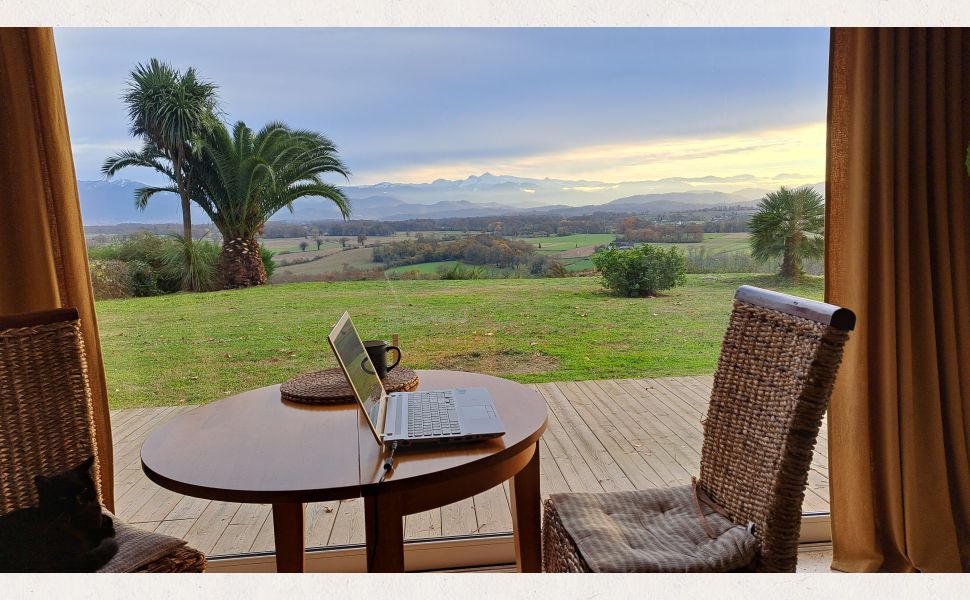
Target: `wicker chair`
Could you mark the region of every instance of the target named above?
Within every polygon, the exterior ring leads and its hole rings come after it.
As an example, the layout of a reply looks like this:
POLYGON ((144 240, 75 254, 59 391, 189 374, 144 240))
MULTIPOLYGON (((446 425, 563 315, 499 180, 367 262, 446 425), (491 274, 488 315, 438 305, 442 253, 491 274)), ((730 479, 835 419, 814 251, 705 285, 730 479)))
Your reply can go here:
MULTIPOLYGON (((75 466, 91 455, 97 456, 92 405, 79 318, 76 309, 62 309, 22 315, 0 316, 0 514, 35 505, 38 501, 34 480, 34 475, 57 473, 75 466)), ((205 556, 179 540, 131 527, 115 519, 120 551, 108 566, 119 565, 121 569, 137 572, 203 572, 206 565, 205 556)), ((93 475, 101 498, 98 461, 94 462, 93 475)))
MULTIPOLYGON (((727 526, 752 524, 756 545, 752 560, 741 569, 763 572, 793 572, 796 566, 802 504, 814 448, 849 332, 855 327, 855 315, 847 309, 743 285, 737 292, 714 381, 708 412, 703 424, 704 436, 697 492, 685 490, 679 497, 688 503, 702 493, 725 515, 727 526)), ((583 572, 592 570, 563 521, 576 494, 554 495, 543 504, 543 569, 556 572, 583 572)), ((617 492, 593 495, 605 506, 622 501, 621 494, 639 494, 639 502, 649 501, 652 490, 617 492)), ((620 527, 613 520, 604 527, 620 527)), ((692 520, 697 528, 703 517, 692 520)))

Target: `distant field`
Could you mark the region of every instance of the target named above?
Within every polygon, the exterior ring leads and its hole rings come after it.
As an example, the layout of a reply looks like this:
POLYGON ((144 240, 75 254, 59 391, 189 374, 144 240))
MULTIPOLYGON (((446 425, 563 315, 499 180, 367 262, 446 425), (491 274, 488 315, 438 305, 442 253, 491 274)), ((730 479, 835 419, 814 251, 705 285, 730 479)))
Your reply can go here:
POLYGON ((586 257, 587 258, 571 259, 564 259, 560 261, 566 269, 567 271, 576 272, 593 270, 594 266, 590 258, 586 257))
POLYGON ((433 274, 437 274, 440 268, 450 268, 460 263, 465 267, 473 269, 482 269, 490 273, 492 277, 500 277, 513 270, 509 268, 500 268, 493 265, 476 265, 454 260, 448 261, 438 261, 395 267, 385 271, 389 274, 402 274, 415 271, 422 275, 433 274))
POLYGON ((414 271, 423 274, 432 274, 437 273, 440 268, 451 268, 460 261, 453 260, 451 261, 443 261, 422 263, 411 265, 401 266, 388 269, 385 272, 389 274, 401 274, 414 271))
POLYGON ((717 254, 739 252, 746 254, 750 253, 749 234, 745 232, 740 233, 710 233, 704 234, 704 241, 696 243, 688 243, 666 244, 660 243, 651 245, 680 248, 686 252, 691 249, 698 249, 702 247, 706 248, 707 254, 717 254))
MULTIPOLYGON (((305 241, 308 245, 308 251, 312 250, 316 251, 316 244, 312 236, 310 239, 302 238, 271 238, 259 240, 261 245, 277 252, 285 250, 295 253, 300 253, 301 251, 299 244, 305 241)), ((332 249, 340 246, 339 242, 323 237, 324 242, 321 246, 321 250, 332 249)))
MULTIPOLYGON (((283 274, 312 276, 342 271, 345 263, 352 268, 367 270, 383 266, 372 261, 372 248, 357 248, 356 237, 352 237, 348 245, 351 250, 339 251, 340 245, 337 237, 327 236, 320 252, 314 251, 315 243, 311 243, 306 253, 299 251, 298 245, 303 238, 268 239, 263 242, 266 246, 275 250, 288 249, 293 253, 277 257, 276 263, 322 255, 320 259, 298 265, 280 266, 276 272, 283 274)), ((571 272, 587 271, 594 268, 589 258, 596 246, 608 244, 616 239, 615 234, 577 234, 566 236, 516 238, 534 245, 540 254, 559 261, 571 272)), ((738 252, 749 254, 748 233, 705 234, 703 243, 653 244, 666 247, 673 246, 685 252, 704 247, 709 255, 738 252)), ((387 272, 398 274, 414 271, 424 275, 436 273, 441 265, 452 266, 458 261, 431 262, 392 268, 387 272)), ((391 236, 367 237, 366 245, 381 244, 410 239, 406 234, 400 233, 391 236)), ((462 232, 432 232, 439 235, 460 235, 462 232)), ((486 267, 494 273, 502 273, 501 269, 486 267)))
POLYGON ((604 294, 597 277, 553 279, 500 279, 464 281, 377 281, 273 285, 241 290, 100 301, 96 304, 111 408, 209 402, 234 393, 283 381, 299 373, 335 366, 324 336, 343 310, 350 310, 361 334, 367 339, 400 333, 405 365, 417 368, 455 369, 490 373, 523 382, 533 382, 697 374, 714 372, 735 289, 741 284, 754 284, 820 300, 823 293, 822 279, 809 277, 795 288, 764 275, 688 276, 688 284, 656 298, 620 298, 604 294))
MULTIPOLYGON (((594 266, 589 258, 596 246, 608 244, 617 237, 612 234, 584 234, 559 237, 543 238, 519 238, 536 246, 538 251, 562 263, 568 271, 575 272, 592 270, 594 266), (541 242, 542 249, 537 248, 541 242)), ((711 233, 704 235, 704 241, 696 243, 651 243, 651 245, 663 247, 675 247, 686 253, 692 249, 705 248, 708 255, 739 252, 746 254, 750 252, 747 233, 711 233)))
POLYGON ((516 238, 536 246, 538 251, 544 253, 556 253, 573 249, 610 243, 616 238, 616 234, 576 234, 560 237, 556 236, 546 237, 528 237, 516 238))
MULTIPOLYGON (((334 252, 314 261, 294 265, 277 267, 276 274, 285 274, 315 275, 342 271, 345 263, 351 268, 362 269, 371 269, 381 264, 373 262, 373 249, 365 247, 334 252)), ((279 259, 290 259, 300 255, 285 255, 279 259)))

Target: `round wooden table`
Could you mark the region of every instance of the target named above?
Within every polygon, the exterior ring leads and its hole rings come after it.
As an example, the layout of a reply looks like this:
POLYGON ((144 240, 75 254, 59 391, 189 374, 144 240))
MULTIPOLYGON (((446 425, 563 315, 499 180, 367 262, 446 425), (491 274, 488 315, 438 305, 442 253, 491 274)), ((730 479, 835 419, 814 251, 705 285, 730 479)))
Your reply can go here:
POLYGON ((144 443, 140 454, 144 473, 158 485, 185 495, 230 502, 272 504, 278 572, 303 572, 305 564, 304 503, 364 497, 368 571, 403 572, 403 516, 439 507, 487 490, 511 479, 513 525, 517 566, 525 573, 541 570, 540 539, 539 440, 546 426, 546 406, 541 396, 532 388, 493 376, 451 371, 418 371, 421 389, 484 387, 489 390, 507 433, 493 440, 432 449, 398 449, 394 469, 378 486, 386 450, 378 445, 356 403, 334 406, 314 406, 282 401, 277 384, 222 399, 174 418, 154 430, 144 443))

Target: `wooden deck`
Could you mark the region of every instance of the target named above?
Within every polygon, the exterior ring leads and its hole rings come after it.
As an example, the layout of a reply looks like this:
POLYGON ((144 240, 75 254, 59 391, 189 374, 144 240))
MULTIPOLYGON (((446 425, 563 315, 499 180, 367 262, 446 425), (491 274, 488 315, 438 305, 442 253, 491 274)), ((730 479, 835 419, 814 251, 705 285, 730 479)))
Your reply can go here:
MULTIPOLYGON (((543 496, 564 491, 600 491, 627 490, 686 484, 698 469, 702 437, 701 418, 705 411, 713 378, 709 376, 569 382, 535 385, 549 406, 549 426, 541 441, 541 488, 543 496)), ((140 527, 183 538, 209 556, 271 550, 274 546, 271 506, 218 502, 182 496, 159 487, 144 477, 139 460, 140 445, 152 429, 191 406, 111 411, 116 475, 116 506, 119 517, 140 527)), ((405 532, 408 539, 510 531, 512 526, 507 483, 463 501, 434 510, 405 517, 405 532)), ((308 548, 364 542, 363 502, 359 499, 347 501, 309 504, 306 513, 306 541, 308 548)), ((803 511, 828 512, 827 440, 824 426, 813 462, 803 511)))

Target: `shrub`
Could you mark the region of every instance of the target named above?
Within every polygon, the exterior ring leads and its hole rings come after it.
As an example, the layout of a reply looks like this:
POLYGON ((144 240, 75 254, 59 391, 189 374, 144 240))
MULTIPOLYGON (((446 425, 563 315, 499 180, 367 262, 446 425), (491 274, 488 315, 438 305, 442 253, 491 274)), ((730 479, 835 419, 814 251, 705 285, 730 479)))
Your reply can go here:
POLYGON ((546 275, 548 277, 556 278, 560 278, 567 277, 569 274, 562 263, 554 259, 549 265, 546 275))
POLYGON ((631 249, 621 250, 613 248, 594 253, 591 258, 593 263, 602 274, 604 287, 624 296, 652 296, 659 292, 685 283, 687 261, 683 253, 674 248, 665 249, 643 244, 631 249))
POLYGON ((260 254, 264 267, 268 281, 274 274, 276 265, 274 261, 275 252, 260 244, 260 254))
POLYGON ((190 240, 187 248, 183 236, 172 234, 165 239, 160 255, 161 268, 157 270, 160 276, 179 282, 178 290, 182 288, 181 282, 190 280, 192 290, 199 292, 210 291, 216 289, 217 267, 220 250, 220 246, 214 243, 202 240, 190 240), (191 268, 187 270, 184 256, 186 251, 191 253, 191 268))
POLYGON ((123 298, 131 295, 131 281, 127 263, 119 260, 107 259, 95 259, 90 261, 89 267, 93 291, 96 300, 123 298))
POLYGON ((147 262, 137 261, 130 261, 126 263, 131 295, 138 297, 143 297, 159 295, 161 293, 156 284, 156 278, 151 266, 147 262))
POLYGON ((120 256, 122 247, 121 244, 116 243, 112 243, 88 249, 89 260, 121 260, 120 256))
MULTIPOLYGON (((195 291, 208 291, 214 289, 220 245, 204 240, 192 240, 189 250, 192 254, 192 272, 187 274, 184 257, 186 248, 181 236, 173 234, 161 236, 150 232, 141 231, 131 235, 121 242, 89 249, 88 254, 92 263, 92 281, 94 286, 95 272, 93 266, 95 262, 118 262, 128 265, 124 288, 124 295, 147 296, 177 292, 182 289, 182 282, 187 278, 191 280, 195 291)), ((104 281, 99 284, 109 286, 101 290, 101 294, 116 294, 121 293, 117 285, 121 282, 114 270, 121 268, 116 265, 107 266, 100 263, 101 276, 106 277, 111 273, 112 283, 104 281)), ((103 297, 124 297, 115 295, 104 295, 103 297)))
POLYGON ((529 272, 531 275, 540 277, 546 274, 547 271, 550 267, 550 262, 548 258, 540 254, 536 254, 533 259, 529 263, 529 272))
POLYGON ((440 267, 438 273, 441 280, 470 280, 485 279, 489 277, 488 271, 481 267, 469 267, 457 262, 453 267, 440 267))

